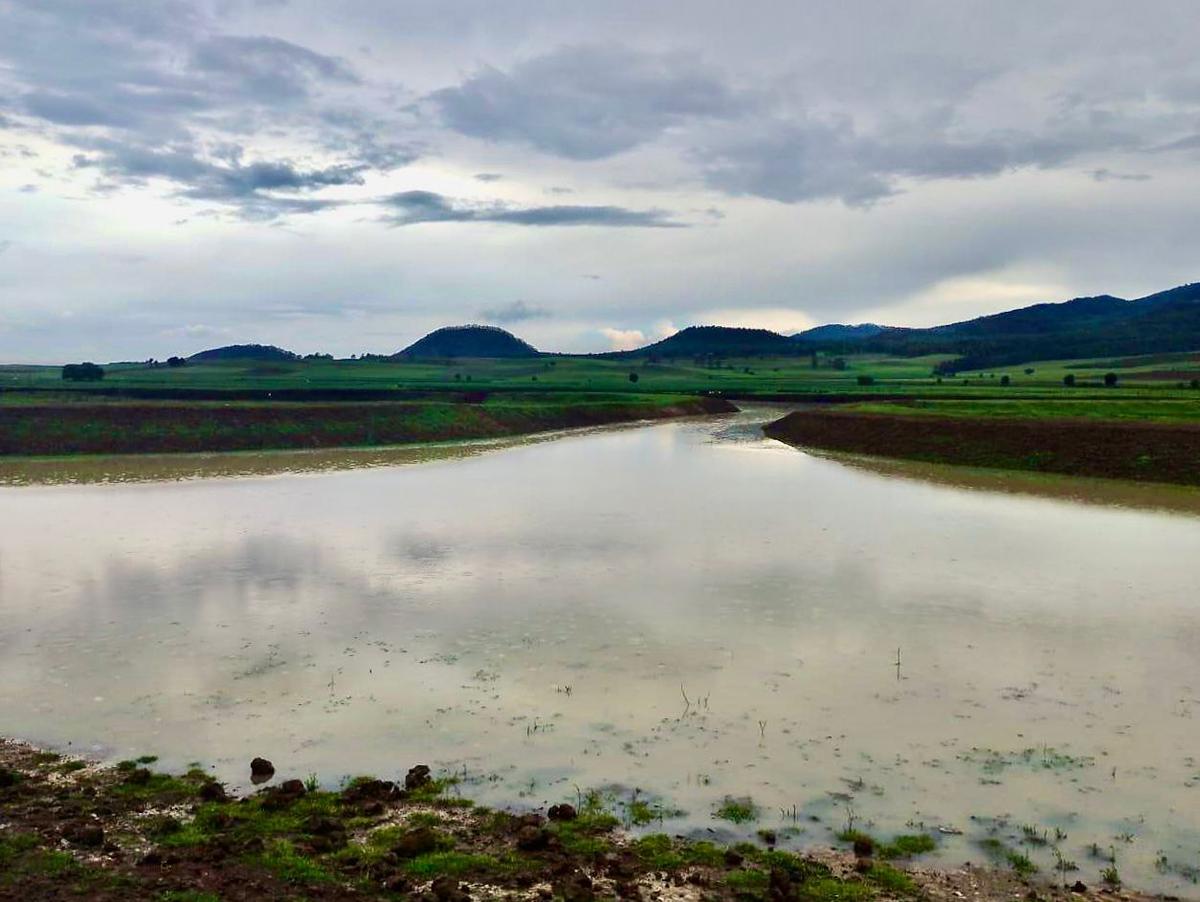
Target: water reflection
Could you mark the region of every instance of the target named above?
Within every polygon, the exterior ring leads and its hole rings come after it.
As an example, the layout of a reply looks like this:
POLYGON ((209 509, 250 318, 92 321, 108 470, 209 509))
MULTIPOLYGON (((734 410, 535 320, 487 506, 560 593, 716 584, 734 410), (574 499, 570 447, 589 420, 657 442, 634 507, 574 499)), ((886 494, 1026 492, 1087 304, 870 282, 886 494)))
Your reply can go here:
POLYGON ((965 833, 944 839, 947 863, 980 856, 970 844, 990 817, 1066 830, 1063 852, 1096 879, 1086 847, 1131 831, 1138 839, 1120 850, 1122 875, 1142 885, 1178 889, 1182 878, 1155 870, 1155 852, 1200 865, 1200 729, 1200 615, 1196 599, 1200 519, 1176 513, 1081 505, 1055 498, 985 492, 872 472, 758 439, 752 413, 734 420, 606 431, 411 465, 258 478, 12 488, 0 491, 0 719, 6 731, 43 741, 98 746, 113 757, 157 752, 169 766, 201 759, 236 783, 256 753, 273 759, 283 775, 393 774, 419 760, 467 773, 469 793, 487 802, 558 802, 579 786, 636 785, 687 811, 668 830, 713 829, 712 808, 726 794, 749 794, 764 808, 763 826, 795 828, 787 843, 825 842, 850 813, 877 833, 943 827, 965 833))

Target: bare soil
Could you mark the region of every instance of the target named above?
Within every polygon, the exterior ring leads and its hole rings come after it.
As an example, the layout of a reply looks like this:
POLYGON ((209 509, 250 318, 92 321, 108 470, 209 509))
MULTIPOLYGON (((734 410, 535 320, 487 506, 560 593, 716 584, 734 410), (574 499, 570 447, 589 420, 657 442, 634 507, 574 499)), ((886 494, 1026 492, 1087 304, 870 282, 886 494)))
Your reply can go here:
POLYGON ((764 434, 789 444, 886 457, 964 465, 1124 479, 1137 481, 1200 485, 1200 424, 1144 422, 1129 420, 922 416, 837 410, 806 410, 794 412, 764 427, 764 434))

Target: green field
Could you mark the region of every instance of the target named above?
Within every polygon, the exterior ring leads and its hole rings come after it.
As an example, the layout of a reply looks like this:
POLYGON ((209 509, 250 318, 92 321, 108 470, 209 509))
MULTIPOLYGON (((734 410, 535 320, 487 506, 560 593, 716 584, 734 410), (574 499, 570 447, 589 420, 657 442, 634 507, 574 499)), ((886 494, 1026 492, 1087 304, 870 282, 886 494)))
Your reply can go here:
POLYGON ((1063 399, 1057 400, 959 400, 921 399, 903 403, 869 402, 848 405, 843 409, 868 413, 877 413, 964 417, 1009 417, 1043 419, 1074 418, 1089 418, 1114 420, 1200 422, 1200 396, 1189 399, 1166 399, 1144 398, 1133 400, 1121 399, 1104 401, 1063 399))
MULTIPOLYGON (((283 390, 499 391, 679 393, 720 392, 741 396, 840 393, 920 395, 924 397, 993 396, 999 398, 1102 391, 1105 397, 1195 397, 1189 373, 1200 379, 1200 355, 1165 355, 1116 361, 1057 361, 938 379, 931 372, 943 356, 906 358, 862 355, 845 358, 845 369, 833 369, 831 358, 822 357, 815 369, 808 357, 725 359, 718 367, 679 360, 655 363, 580 357, 547 357, 511 360, 466 359, 444 362, 403 362, 387 360, 321 360, 266 364, 252 361, 195 364, 175 369, 134 364, 107 365, 105 378, 99 383, 63 382, 59 367, 0 366, 0 389, 34 388, 84 392, 95 389, 242 390, 283 390), (1110 370, 1119 376, 1116 388, 1104 388, 1103 375, 1110 370), (1062 378, 1072 372, 1079 383, 1074 389, 1064 388, 1062 378), (999 384, 1007 374, 1010 385, 999 384), (1153 378, 1164 371, 1170 377, 1153 378)), ((4 403, 18 403, 19 396, 4 392, 4 403)))

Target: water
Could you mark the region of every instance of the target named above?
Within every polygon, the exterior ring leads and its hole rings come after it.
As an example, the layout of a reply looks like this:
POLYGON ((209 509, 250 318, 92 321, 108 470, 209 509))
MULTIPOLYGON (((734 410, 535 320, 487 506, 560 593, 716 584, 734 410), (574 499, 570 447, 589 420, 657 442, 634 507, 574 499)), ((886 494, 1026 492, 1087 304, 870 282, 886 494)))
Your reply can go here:
POLYGON ((605 430, 558 438, 402 451, 0 465, 0 632, 0 732, 114 759, 152 753, 170 768, 201 760, 223 779, 244 785, 251 756, 270 757, 284 777, 315 773, 330 786, 351 773, 395 774, 420 761, 464 775, 461 791, 487 804, 554 803, 596 786, 627 802, 635 789, 671 815, 648 829, 731 837, 769 826, 791 847, 825 843, 849 821, 880 836, 941 828, 937 861, 985 860, 975 841, 992 834, 1051 870, 1054 856, 1020 829, 1046 835, 1092 884, 1112 851, 1127 883, 1195 895, 1189 868, 1200 868, 1200 502, 1197 492, 971 474, 823 458, 762 439, 754 426, 769 414, 754 410, 738 417, 605 430), (753 798, 760 821, 739 828, 712 816, 725 796, 753 798))

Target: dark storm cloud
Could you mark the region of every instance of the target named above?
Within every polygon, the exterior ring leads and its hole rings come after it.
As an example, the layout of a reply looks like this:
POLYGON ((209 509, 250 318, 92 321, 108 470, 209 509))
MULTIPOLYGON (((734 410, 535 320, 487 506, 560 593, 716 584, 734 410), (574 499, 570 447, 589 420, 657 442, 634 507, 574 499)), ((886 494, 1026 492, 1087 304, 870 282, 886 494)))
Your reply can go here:
POLYGON ((580 226, 681 228, 687 225, 672 220, 668 212, 660 210, 633 210, 615 206, 560 205, 533 207, 517 207, 495 203, 482 205, 461 203, 434 192, 415 190, 398 193, 384 199, 382 203, 393 209, 383 219, 390 224, 400 226, 438 222, 485 222, 532 226, 580 226))
POLYGON ((316 169, 302 169, 288 161, 240 163, 241 148, 225 148, 228 162, 218 163, 201 157, 193 150, 185 148, 155 149, 122 144, 114 141, 95 142, 98 153, 91 156, 80 154, 73 159, 76 168, 98 168, 109 178, 138 185, 149 179, 162 179, 180 186, 178 192, 182 197, 237 205, 245 218, 262 219, 289 213, 310 213, 338 205, 337 201, 281 195, 277 192, 306 192, 332 186, 362 185, 364 165, 341 165, 316 169))
POLYGON ((491 67, 480 70, 458 86, 437 91, 429 97, 451 129, 477 138, 523 142, 545 152, 580 160, 602 159, 652 140, 676 123, 698 117, 731 117, 740 111, 741 100, 719 75, 690 54, 648 54, 614 46, 566 47, 517 64, 507 72, 491 67))
POLYGON ((991 131, 970 138, 953 135, 948 130, 895 128, 884 134, 861 134, 848 117, 824 120, 768 121, 758 131, 748 129, 695 153, 703 164, 707 183, 731 194, 748 194, 790 203, 835 198, 851 206, 867 206, 896 192, 899 180, 965 179, 992 176, 1024 167, 1054 168, 1092 152, 1137 149, 1137 136, 1105 127, 1086 131, 1061 128, 1056 133, 1044 135, 1012 131, 991 131))
POLYGON ((482 321, 504 324, 508 324, 543 318, 551 316, 550 311, 542 307, 530 305, 522 300, 516 300, 510 304, 481 310, 479 314, 482 321))

